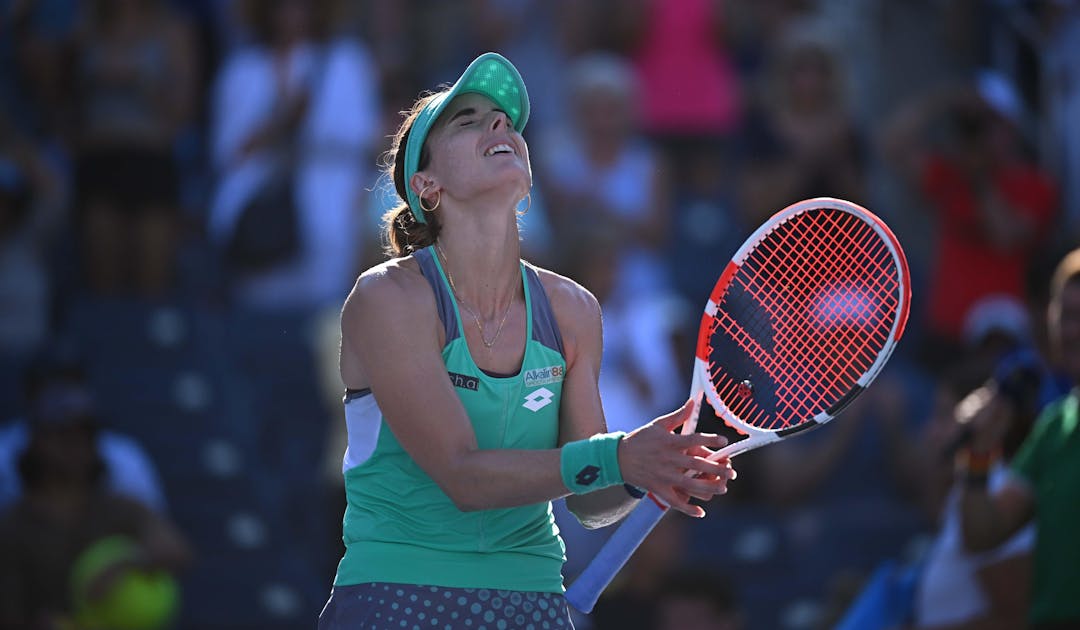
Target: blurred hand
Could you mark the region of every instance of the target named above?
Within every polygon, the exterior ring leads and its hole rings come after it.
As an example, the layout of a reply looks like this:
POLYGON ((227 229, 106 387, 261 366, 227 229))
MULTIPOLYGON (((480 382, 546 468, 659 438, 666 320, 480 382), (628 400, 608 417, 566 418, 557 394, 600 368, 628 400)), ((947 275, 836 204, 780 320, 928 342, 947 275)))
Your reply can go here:
POLYGON ((706 502, 716 495, 726 493, 726 483, 736 476, 727 457, 714 462, 707 459, 713 452, 727 444, 726 438, 713 434, 693 433, 689 435, 675 434, 676 430, 688 420, 692 412, 692 401, 688 401, 679 410, 658 418, 634 431, 625 437, 619 447, 619 462, 624 481, 649 491, 673 508, 697 518, 703 517, 706 513, 701 507, 690 503, 692 497, 706 502))
POLYGON ((971 435, 970 447, 974 450, 983 452, 998 449, 1010 423, 1010 409, 993 388, 985 386, 977 389, 963 399, 956 407, 956 419, 961 431, 969 431, 971 435))

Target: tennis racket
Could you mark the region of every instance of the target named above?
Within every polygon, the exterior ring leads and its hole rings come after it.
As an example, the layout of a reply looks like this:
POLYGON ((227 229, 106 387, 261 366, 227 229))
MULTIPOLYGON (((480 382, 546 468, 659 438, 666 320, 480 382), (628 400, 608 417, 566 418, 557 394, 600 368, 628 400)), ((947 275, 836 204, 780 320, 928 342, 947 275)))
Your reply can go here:
MULTIPOLYGON (((680 432, 687 434, 695 430, 703 396, 722 420, 745 437, 710 455, 711 460, 734 456, 822 425, 834 418, 871 383, 887 361, 904 330, 910 306, 910 282, 906 258, 895 236, 880 218, 856 204, 828 197, 801 201, 777 213, 751 235, 725 267, 706 304, 699 331, 691 390, 694 411, 680 432)), ((651 493, 631 513, 568 590, 565 598, 581 612, 590 612, 601 593, 669 508, 651 493)))

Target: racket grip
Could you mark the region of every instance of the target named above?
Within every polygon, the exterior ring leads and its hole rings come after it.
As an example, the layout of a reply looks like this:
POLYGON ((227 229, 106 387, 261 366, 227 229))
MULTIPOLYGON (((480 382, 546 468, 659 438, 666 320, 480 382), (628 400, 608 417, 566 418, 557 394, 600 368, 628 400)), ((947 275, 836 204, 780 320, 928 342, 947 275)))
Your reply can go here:
POLYGON ((567 590, 565 596, 568 602, 578 610, 585 613, 591 612, 600 595, 618 573, 641 543, 656 526, 667 511, 650 497, 639 503, 607 541, 590 563, 567 590))

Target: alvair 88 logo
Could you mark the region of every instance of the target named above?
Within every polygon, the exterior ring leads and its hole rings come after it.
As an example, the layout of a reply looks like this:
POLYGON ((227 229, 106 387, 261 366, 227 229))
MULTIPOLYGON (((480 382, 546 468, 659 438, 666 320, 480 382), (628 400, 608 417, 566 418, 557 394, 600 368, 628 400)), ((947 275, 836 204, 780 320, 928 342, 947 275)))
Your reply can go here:
POLYGON ((524 375, 524 386, 528 388, 559 382, 563 380, 565 373, 565 367, 558 365, 554 365, 546 367, 526 371, 524 375))

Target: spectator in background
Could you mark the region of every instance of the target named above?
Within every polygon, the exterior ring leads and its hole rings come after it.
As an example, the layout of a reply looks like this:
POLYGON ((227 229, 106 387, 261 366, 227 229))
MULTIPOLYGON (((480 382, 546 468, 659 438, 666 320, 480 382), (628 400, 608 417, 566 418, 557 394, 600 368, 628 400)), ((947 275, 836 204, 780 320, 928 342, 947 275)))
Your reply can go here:
POLYGON ((732 585, 712 568, 700 568, 696 569, 675 570, 668 575, 660 589, 656 630, 739 630, 744 627, 743 618, 732 585))
POLYGON ((1073 390, 1047 407, 1011 462, 1011 473, 1000 486, 990 487, 990 474, 1001 452, 1007 407, 1002 400, 991 400, 971 421, 973 438, 959 456, 964 482, 960 505, 960 528, 964 544, 970 551, 981 552, 998 546, 1033 521, 1038 529, 1034 553, 1033 576, 1028 621, 1035 630, 1074 628, 1080 623, 1080 600, 1075 596, 1080 579, 1080 541, 1075 534, 1080 528, 1080 396, 1080 290, 1080 249, 1073 250, 1061 261, 1051 280, 1051 298, 1048 310, 1050 341, 1059 367, 1071 377, 1073 390))
POLYGON ((0 74, 0 105, 21 130, 29 131, 52 140, 62 130, 70 79, 67 63, 72 51, 72 36, 80 15, 79 0, 8 0, 0 4, 0 65, 5 71, 0 74))
MULTIPOLYGON (((918 628, 1018 628, 1025 624, 1031 568, 1030 555, 1035 539, 1035 527, 1029 524, 999 546, 984 553, 970 553, 964 549, 960 531, 960 501, 963 479, 954 479, 939 516, 939 529, 917 581, 913 625, 918 628)), ((997 404, 1004 403, 1008 410, 1002 414, 1002 458, 989 472, 991 488, 1001 487, 1008 473, 1006 465, 1030 431, 1039 409, 1039 402, 1046 371, 1037 355, 1029 350, 1019 350, 1000 361, 990 381, 969 394, 957 405, 955 413, 942 418, 942 426, 929 427, 926 442, 921 450, 924 472, 932 477, 951 478, 956 446, 964 441, 966 429, 974 416, 997 404)), ((925 488, 936 493, 934 479, 928 479, 925 488)))
MULTIPOLYGON (((697 146, 687 149, 681 185, 675 187, 669 236, 664 258, 672 270, 672 287, 692 311, 702 307, 717 280, 718 273, 756 226, 750 226, 738 200, 737 169, 730 145, 715 141, 704 141, 697 146)), ((687 320, 680 357, 693 357, 698 322, 687 320)))
POLYGON ((610 430, 633 431, 683 399, 688 382, 680 378, 679 362, 689 356, 675 356, 676 335, 684 318, 691 319, 676 296, 666 292, 656 291, 638 295, 617 294, 623 246, 615 235, 600 229, 578 233, 568 259, 567 272, 593 293, 603 309, 603 337, 605 344, 599 379, 601 396, 610 430))
POLYGON ((1016 128, 1023 114, 1015 89, 1000 75, 984 71, 974 82, 950 88, 904 105, 886 125, 882 139, 887 159, 922 193, 937 222, 936 249, 927 300, 924 359, 931 368, 947 365, 960 355, 964 322, 971 308, 983 297, 1000 294, 1024 301, 1026 276, 1035 251, 1045 240, 1056 210, 1056 194, 1052 182, 1024 152, 1016 128), (947 122, 947 142, 939 147, 929 136, 934 123, 947 122))
POLYGON ((745 166, 742 195, 742 205, 749 224, 756 225, 776 212, 796 201, 819 196, 837 197, 865 204, 863 163, 865 158, 860 135, 849 107, 845 70, 823 27, 807 22, 796 22, 790 26, 771 53, 763 78, 761 97, 748 115, 739 143, 745 166))
POLYGON ((727 44, 727 3, 720 0, 634 0, 630 2, 618 2, 611 15, 621 48, 632 59, 640 85, 639 95, 641 128, 657 141, 677 176, 683 172, 682 160, 687 150, 703 141, 714 141, 728 136, 740 121, 741 101, 739 81, 727 44))
POLYGON ((666 270, 660 253, 667 240, 669 190, 663 162, 650 143, 640 136, 636 108, 639 91, 632 69, 624 59, 605 53, 595 53, 576 60, 567 73, 573 114, 573 126, 546 138, 539 169, 549 206, 551 222, 556 233, 569 233, 598 226, 615 234, 625 246, 620 258, 615 291, 637 295, 667 286, 666 270))
POLYGON ((158 295, 170 288, 174 279, 174 254, 177 242, 178 169, 174 155, 177 137, 192 120, 197 100, 196 53, 193 36, 186 21, 161 0, 96 0, 84 4, 85 18, 76 36, 73 96, 74 126, 71 139, 77 163, 77 192, 79 200, 79 225, 89 284, 96 292, 109 293, 134 287, 143 295, 158 295))
POLYGON ((142 504, 109 492, 105 484, 106 470, 97 447, 98 424, 89 410, 86 391, 62 378, 51 378, 37 384, 29 414, 30 433, 27 448, 19 458, 18 469, 26 493, 0 514, 0 610, 0 626, 7 628, 53 628, 70 621, 77 608, 72 588, 72 570, 81 554, 97 542, 112 536, 124 536, 133 552, 115 561, 90 580, 86 598, 93 603, 107 595, 127 571, 177 570, 186 564, 189 553, 185 542, 173 526, 142 504))
POLYGON ((16 366, 30 357, 44 343, 49 331, 52 288, 46 263, 52 238, 61 223, 64 197, 61 176, 32 141, 16 129, 12 121, 0 110, 0 361, 16 366))
POLYGON ((142 447, 132 438, 108 430, 98 418, 94 397, 81 364, 77 358, 60 345, 42 350, 29 365, 23 377, 24 406, 27 414, 0 427, 0 511, 17 503, 25 493, 19 470, 19 462, 33 441, 35 412, 50 402, 44 398, 51 392, 62 391, 65 395, 62 401, 64 414, 93 420, 96 451, 102 465, 102 482, 108 491, 138 502, 159 513, 166 512, 166 502, 154 465, 142 447))
MULTIPOLYGON (((341 302, 357 272, 361 198, 364 184, 370 181, 365 172, 379 127, 377 75, 366 48, 354 38, 329 32, 334 17, 329 3, 294 0, 251 0, 244 5, 254 41, 230 55, 215 82, 212 110, 212 150, 218 182, 211 203, 209 225, 210 237, 228 252, 243 218, 248 211, 290 214, 296 221, 285 236, 295 235, 297 242, 281 254, 256 263, 233 257, 231 270, 236 275, 235 296, 240 303, 257 308, 315 308, 341 302)), ((270 223, 255 216, 249 218, 256 228, 270 223)))
POLYGON ((1034 341, 1034 333, 1028 306, 1016 297, 1005 295, 990 295, 977 300, 968 311, 962 329, 963 355, 958 358, 959 368, 967 371, 973 379, 984 380, 990 377, 997 363, 1008 354, 1020 348, 1031 346, 1034 341))

